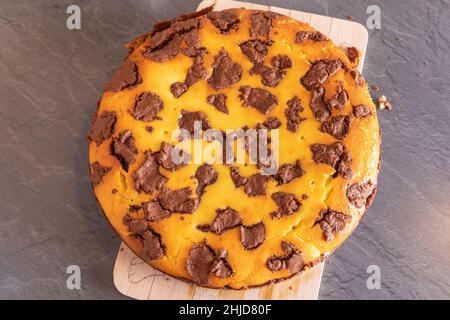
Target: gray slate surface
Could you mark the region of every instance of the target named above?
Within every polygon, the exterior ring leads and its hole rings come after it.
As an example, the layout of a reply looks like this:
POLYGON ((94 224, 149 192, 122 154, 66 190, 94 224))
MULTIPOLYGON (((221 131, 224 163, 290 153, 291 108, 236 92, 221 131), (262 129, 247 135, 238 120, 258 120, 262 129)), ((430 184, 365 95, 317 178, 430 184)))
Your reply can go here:
MULTIPOLYGON (((120 241, 104 219, 92 195, 88 179, 88 150, 85 137, 103 87, 127 51, 121 45, 147 30, 157 21, 195 10, 197 1, 158 1, 154 0, 110 1, 0 0, 0 142, 0 298, 22 299, 65 298, 106 299, 123 298, 115 289, 112 282, 112 268, 120 241), (65 27, 66 9, 69 4, 78 4, 82 11, 82 30, 70 31, 65 27), (65 268, 72 264, 80 265, 82 273, 82 290, 67 290, 65 268)), ((378 84, 395 106, 393 112, 379 112, 383 136, 383 158, 378 195, 372 207, 354 234, 327 263, 320 295, 320 299, 385 299, 450 298, 450 143, 450 60, 448 56, 450 40, 450 1, 388 0, 363 1, 349 0, 260 1, 259 2, 343 18, 349 15, 365 24, 368 4, 378 4, 382 11, 382 30, 370 32, 370 40, 364 73, 370 84, 378 84), (380 266, 382 279, 380 291, 366 288, 367 267, 373 264, 380 266)))

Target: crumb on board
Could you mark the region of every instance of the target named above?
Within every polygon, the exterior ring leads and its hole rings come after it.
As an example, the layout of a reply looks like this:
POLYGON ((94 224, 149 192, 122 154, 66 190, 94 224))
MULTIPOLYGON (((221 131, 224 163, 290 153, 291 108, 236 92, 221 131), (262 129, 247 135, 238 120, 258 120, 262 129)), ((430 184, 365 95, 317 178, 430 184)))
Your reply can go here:
POLYGON ((346 20, 353 21, 354 21, 354 17, 350 15, 349 14, 346 18, 348 19, 346 20))
POLYGON ((386 96, 384 95, 383 95, 379 97, 378 102, 378 106, 380 110, 386 109, 388 110, 392 110, 392 104, 388 101, 386 96))
POLYGON ((374 85, 373 85, 371 89, 376 92, 380 91, 379 90, 379 86, 376 84, 374 85))

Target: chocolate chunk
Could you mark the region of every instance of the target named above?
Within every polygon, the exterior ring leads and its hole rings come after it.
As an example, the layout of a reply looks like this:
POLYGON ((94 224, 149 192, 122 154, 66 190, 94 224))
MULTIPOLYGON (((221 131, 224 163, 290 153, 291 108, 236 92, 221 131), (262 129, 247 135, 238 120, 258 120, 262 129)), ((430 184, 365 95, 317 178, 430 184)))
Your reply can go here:
POLYGON ((272 219, 277 219, 282 217, 291 215, 299 210, 301 204, 299 200, 295 196, 294 194, 290 193, 281 192, 277 192, 271 195, 272 198, 278 206, 278 209, 274 212, 271 213, 272 219))
POLYGON ((207 97, 207 102, 212 105, 218 110, 226 114, 230 113, 229 112, 228 109, 226 105, 226 101, 227 97, 225 94, 219 93, 221 94, 212 94, 207 97))
POLYGON ((341 142, 337 142, 330 145, 322 144, 311 144, 310 148, 313 154, 313 158, 314 162, 318 164, 323 163, 335 168, 337 174, 341 175, 345 178, 349 178, 352 174, 351 172, 350 165, 352 162, 351 158, 345 146, 341 142))
POLYGON ((277 55, 271 58, 271 65, 275 68, 282 70, 287 69, 292 67, 292 61, 289 56, 285 55, 277 55))
POLYGON ((204 50, 201 50, 200 45, 200 39, 198 31, 198 29, 194 29, 182 35, 183 39, 184 39, 187 46, 186 48, 189 48, 199 50, 198 53, 199 54, 192 55, 194 56, 203 55, 199 53, 204 50))
POLYGON ((270 130, 277 129, 281 126, 281 122, 278 118, 270 116, 262 123, 260 127, 270 130))
POLYGON ((93 121, 91 129, 89 136, 89 139, 96 142, 97 146, 101 144, 105 140, 109 138, 113 134, 116 121, 116 113, 113 111, 103 111, 98 118, 96 112, 94 116, 95 118, 93 121))
POLYGON ((247 178, 240 176, 238 167, 230 167, 230 175, 234 184, 235 184, 235 187, 238 188, 242 186, 247 182, 247 178))
POLYGON ((348 134, 350 129, 352 118, 351 116, 347 116, 337 115, 339 116, 335 116, 330 119, 323 122, 321 126, 321 131, 327 133, 340 140, 344 139, 348 134))
POLYGON ((147 221, 153 222, 157 222, 161 220, 165 219, 171 216, 171 212, 162 208, 160 203, 157 201, 150 201, 142 203, 142 206, 145 216, 144 216, 147 221))
POLYGON ((148 58, 157 62, 165 62, 172 59, 179 53, 182 42, 182 38, 176 33, 171 40, 164 44, 161 48, 155 49, 149 49, 143 52, 143 55, 148 58))
POLYGON ((319 217, 314 224, 319 224, 322 230, 325 239, 328 243, 333 240, 336 234, 344 229, 347 222, 351 221, 351 216, 344 214, 344 213, 328 209, 326 210, 322 210, 319 217))
POLYGON ((259 222, 259 223, 253 225, 245 226, 241 226, 240 232, 241 236, 241 242, 245 249, 247 250, 251 250, 256 248, 262 244, 264 242, 265 238, 265 226, 263 222, 259 222))
POLYGON ((301 43, 308 40, 314 42, 327 41, 328 39, 326 36, 318 31, 301 31, 296 33, 295 42, 297 43, 301 43))
POLYGON ((163 103, 159 96, 154 93, 148 91, 142 93, 137 96, 135 102, 133 106, 128 112, 137 120, 148 122, 152 121, 158 118, 157 114, 163 109, 163 103))
POLYGON ((350 63, 355 64, 357 65, 358 63, 356 62, 359 62, 360 54, 358 49, 354 47, 348 47, 347 50, 347 55, 349 59, 350 63))
POLYGON ((104 176, 111 170, 111 167, 101 165, 98 161, 96 161, 92 163, 91 167, 90 178, 91 182, 94 187, 98 185, 102 181, 104 176))
POLYGON ((263 175, 259 174, 254 174, 246 179, 246 181, 244 185, 244 190, 247 195, 252 197, 266 194, 266 183, 270 178, 269 176, 263 175))
POLYGON ((146 220, 144 219, 132 219, 129 224, 129 230, 134 233, 138 233, 139 234, 144 232, 148 229, 148 225, 146 220))
POLYGON ((266 264, 269 270, 274 271, 278 271, 284 269, 288 269, 291 274, 295 274, 303 270, 306 264, 304 260, 303 253, 299 251, 295 245, 288 242, 284 241, 280 244, 282 248, 286 255, 280 256, 274 256, 268 259, 266 264))
POLYGON ((208 225, 200 225, 196 228, 204 232, 211 232, 219 235, 229 229, 233 228, 242 224, 242 220, 238 212, 231 208, 228 207, 224 209, 216 209, 216 216, 212 224, 208 225))
POLYGON ((350 75, 354 80, 356 85, 362 87, 366 85, 366 81, 365 80, 358 70, 354 69, 349 71, 350 75))
POLYGON ((203 64, 203 58, 200 56, 195 56, 194 59, 192 66, 188 69, 187 75, 184 83, 185 83, 188 88, 197 82, 207 77, 207 72, 203 64))
POLYGON ((142 83, 142 79, 140 75, 138 70, 138 66, 133 62, 129 60, 126 60, 113 75, 112 78, 105 88, 106 91, 110 91, 117 92, 127 88, 133 87, 141 83, 142 83))
POLYGON ((271 32, 272 24, 272 19, 276 18, 278 15, 272 12, 259 11, 252 14, 250 18, 250 28, 249 32, 251 37, 256 37, 260 36, 265 37, 269 37, 271 32))
POLYGON ((165 254, 165 248, 161 240, 161 235, 150 229, 141 234, 142 243, 143 247, 140 254, 141 258, 146 261, 158 259, 162 258, 165 254))
POLYGON ((121 133, 118 138, 114 138, 111 145, 111 152, 118 160, 120 162, 123 169, 128 172, 129 165, 135 162, 135 158, 138 152, 135 145, 135 141, 130 130, 126 130, 121 133))
POLYGON ((193 58, 198 57, 202 57, 206 54, 208 53, 207 49, 202 47, 198 48, 192 47, 183 47, 181 50, 181 51, 185 56, 193 58))
POLYGON ((214 183, 217 181, 218 175, 217 171, 215 170, 213 166, 206 164, 204 164, 199 167, 196 172, 195 176, 198 182, 198 187, 197 185, 196 193, 199 197, 203 195, 205 187, 214 183))
POLYGON ((275 179, 278 183, 278 185, 290 183, 293 179, 303 176, 304 172, 298 159, 295 164, 284 164, 279 168, 277 173, 274 177, 275 179))
POLYGON ((233 273, 233 271, 227 259, 227 251, 223 249, 221 249, 218 256, 214 262, 211 269, 211 273, 215 275, 216 277, 221 278, 226 278, 230 277, 233 273))
POLYGON ((337 71, 341 69, 342 65, 341 60, 320 60, 313 63, 311 67, 307 72, 301 79, 301 82, 304 87, 309 90, 313 90, 318 88, 322 85, 327 81, 329 77, 333 76, 337 71))
POLYGON ((244 86, 239 89, 241 94, 239 96, 244 105, 244 106, 248 106, 252 107, 256 109, 263 114, 268 114, 278 103, 278 98, 271 93, 263 89, 250 87, 248 86, 244 86))
POLYGON ((178 122, 180 129, 184 129, 188 131, 191 135, 194 134, 194 122, 201 122, 201 129, 203 130, 207 130, 211 128, 210 124, 205 113, 200 111, 192 112, 187 111, 185 110, 181 110, 181 115, 178 120, 178 122))
POLYGON ((250 39, 240 44, 241 51, 248 57, 251 62, 255 64, 263 61, 266 56, 268 52, 268 47, 272 45, 273 41, 269 40, 250 39))
POLYGON ((166 169, 171 171, 175 171, 184 166, 187 162, 186 154, 182 151, 179 150, 169 143, 165 142, 162 142, 161 145, 160 150, 156 155, 156 159, 158 163, 159 164, 166 169), (173 158, 172 153, 174 148, 180 158, 181 162, 181 163, 176 164, 173 160, 173 158), (180 152, 182 153, 180 156, 180 152))
POLYGON ((347 187, 347 191, 346 193, 347 197, 351 204, 358 208, 362 208, 364 206, 367 208, 371 199, 372 194, 374 194, 375 190, 375 185, 370 181, 362 183, 354 183, 347 187))
POLYGON ((291 132, 296 132, 298 129, 299 124, 305 119, 299 116, 299 113, 303 111, 304 109, 298 96, 294 96, 293 98, 286 102, 288 107, 285 110, 285 114, 287 121, 287 129, 291 132))
POLYGON ((367 105, 362 104, 353 107, 353 115, 358 118, 365 118, 371 115, 372 115, 372 113, 370 109, 367 105))
POLYGON ((155 129, 151 126, 146 126, 145 128, 147 132, 152 133, 154 130, 155 129))
POLYGON ((216 259, 216 255, 214 251, 208 245, 201 243, 192 246, 189 252, 186 262, 186 269, 188 273, 192 278, 193 282, 200 285, 210 285, 210 274, 214 263, 216 259))
POLYGON ((328 104, 330 109, 332 108, 341 110, 346 104, 348 100, 348 95, 346 91, 343 88, 341 84, 340 83, 337 87, 337 91, 335 95, 329 100, 328 104))
POLYGON ((133 174, 133 178, 136 190, 139 192, 142 192, 152 194, 161 189, 166 182, 167 178, 159 173, 158 166, 155 156, 150 150, 145 152, 146 159, 142 164, 133 174))
POLYGON ((185 188, 174 190, 163 188, 163 190, 159 196, 159 200, 162 208, 170 211, 180 213, 189 214, 193 213, 198 206, 200 200, 195 198, 190 198, 192 192, 189 187, 185 187, 185 188))
POLYGON ((319 89, 314 89, 311 94, 311 97, 310 106, 314 116, 317 120, 321 122, 327 120, 331 115, 331 113, 325 101, 324 96, 324 88, 322 87, 317 88, 319 89))
POLYGON ((185 83, 179 82, 174 82, 170 87, 170 89, 175 98, 179 98, 181 95, 187 91, 188 87, 185 83))
POLYGON ((266 72, 270 72, 272 69, 264 64, 263 62, 257 62, 259 63, 255 63, 251 69, 249 70, 249 74, 252 75, 261 75, 265 73, 266 72))
POLYGON ((234 10, 224 10, 222 11, 214 11, 210 12, 207 16, 208 18, 216 28, 220 30, 220 32, 224 34, 228 33, 233 30, 237 29, 238 26, 240 22, 240 20, 234 12, 234 10))
POLYGON ((226 51, 222 48, 218 54, 214 57, 214 61, 212 65, 213 70, 211 76, 207 81, 210 86, 216 90, 219 90, 230 86, 240 81, 242 74, 242 68, 238 63, 234 63, 231 59, 226 51))
POLYGON ((284 77, 286 72, 277 68, 267 68, 267 69, 261 72, 261 81, 263 85, 270 87, 276 87, 284 77))

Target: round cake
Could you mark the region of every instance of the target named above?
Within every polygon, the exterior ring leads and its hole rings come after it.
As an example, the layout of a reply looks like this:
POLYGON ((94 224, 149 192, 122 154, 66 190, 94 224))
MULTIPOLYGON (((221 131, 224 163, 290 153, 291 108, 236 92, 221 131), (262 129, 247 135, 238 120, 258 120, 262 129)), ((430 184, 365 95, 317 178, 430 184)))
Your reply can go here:
POLYGON ((129 248, 153 267, 174 277, 206 287, 242 289, 271 283, 292 277, 324 260, 352 233, 374 198, 380 162, 380 134, 376 111, 364 79, 356 69, 360 53, 354 48, 341 49, 335 46, 327 37, 306 24, 276 13, 241 9, 232 9, 218 12, 208 9, 157 24, 153 30, 128 44, 129 53, 106 87, 94 116, 89 137, 89 153, 91 180, 95 195, 109 222, 129 248))

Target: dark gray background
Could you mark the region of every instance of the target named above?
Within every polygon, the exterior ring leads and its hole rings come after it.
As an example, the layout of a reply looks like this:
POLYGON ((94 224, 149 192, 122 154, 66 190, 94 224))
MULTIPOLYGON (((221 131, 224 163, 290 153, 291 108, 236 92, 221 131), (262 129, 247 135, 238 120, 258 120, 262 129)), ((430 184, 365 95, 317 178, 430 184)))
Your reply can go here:
MULTIPOLYGON (((104 219, 92 195, 88 177, 88 146, 85 138, 90 126, 90 121, 103 87, 126 53, 122 45, 147 30, 157 21, 195 10, 198 1, 107 0, 33 1, 0 0, 0 11, 0 298, 57 298, 107 299, 123 297, 115 290, 112 280, 112 269, 120 241, 104 219), (82 30, 71 31, 66 28, 66 9, 69 4, 78 4, 82 11, 82 30), (82 273, 82 290, 67 290, 65 268, 72 264, 80 265, 82 273)), ((293 0, 289 1, 258 1, 269 4, 343 18, 350 15, 365 25, 367 17, 366 10, 369 3, 381 6, 382 30, 371 31, 364 73, 368 83, 380 85, 380 93, 387 94, 394 106, 394 110, 378 112, 383 134, 382 170, 376 200, 355 233, 327 263, 320 293, 320 299, 411 299, 450 298, 450 128, 450 47, 450 1, 388 0, 357 1, 353 0, 293 0), (373 263, 381 267, 381 290, 370 290, 366 288, 367 267, 373 263)))

